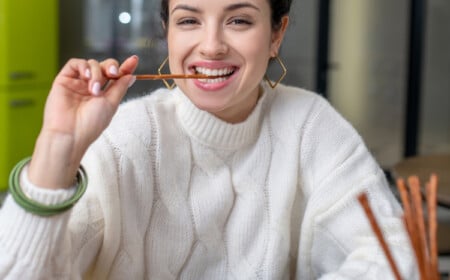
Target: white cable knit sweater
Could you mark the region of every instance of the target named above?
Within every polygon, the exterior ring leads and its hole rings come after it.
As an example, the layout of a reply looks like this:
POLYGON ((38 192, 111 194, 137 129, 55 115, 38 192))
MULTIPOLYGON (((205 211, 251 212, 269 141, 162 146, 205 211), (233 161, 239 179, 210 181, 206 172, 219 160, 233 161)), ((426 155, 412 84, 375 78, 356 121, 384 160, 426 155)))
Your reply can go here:
MULTIPOLYGON (((300 89, 280 85, 274 90, 267 87, 253 112, 246 121, 234 125, 226 123, 197 108, 177 89, 170 91, 163 89, 148 96, 124 103, 103 135, 93 144, 83 160, 89 176, 88 190, 72 211, 50 218, 42 218, 26 213, 9 196, 0 212, 0 279, 9 279, 297 279, 392 279, 392 274, 365 216, 355 198, 361 191, 366 191, 390 242, 405 279, 414 279, 413 258, 399 216, 400 208, 388 188, 383 174, 352 127, 337 114, 326 101, 317 95, 300 89)), ((22 178, 24 190, 37 200, 44 202, 60 201, 70 196, 70 191, 45 191, 29 184, 24 171, 22 178)))

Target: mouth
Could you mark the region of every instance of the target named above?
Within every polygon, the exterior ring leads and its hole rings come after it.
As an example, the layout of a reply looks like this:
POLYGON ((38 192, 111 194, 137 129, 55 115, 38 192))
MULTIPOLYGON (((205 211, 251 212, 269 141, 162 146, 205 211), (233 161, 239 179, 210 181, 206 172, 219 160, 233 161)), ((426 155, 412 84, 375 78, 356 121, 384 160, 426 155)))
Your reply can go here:
POLYGON ((237 68, 235 67, 226 67, 222 68, 214 69, 203 67, 194 67, 194 70, 196 74, 201 74, 206 75, 209 77, 205 79, 199 79, 200 82, 207 83, 218 83, 222 82, 226 80, 236 72, 237 68))

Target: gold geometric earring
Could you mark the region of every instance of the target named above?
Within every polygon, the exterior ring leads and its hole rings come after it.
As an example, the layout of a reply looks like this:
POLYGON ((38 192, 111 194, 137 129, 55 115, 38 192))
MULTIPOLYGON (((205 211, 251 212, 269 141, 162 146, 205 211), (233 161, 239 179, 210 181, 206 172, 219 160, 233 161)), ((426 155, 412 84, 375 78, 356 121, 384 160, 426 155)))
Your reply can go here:
MULTIPOLYGON (((158 70, 158 74, 161 75, 163 74, 161 73, 165 65, 168 61, 168 58, 170 57, 166 57, 166 58, 159 67, 158 70)), ((174 82, 171 84, 170 84, 165 80, 167 79, 162 79, 162 80, 164 83, 167 89, 168 88, 170 90, 174 88, 175 86, 175 82, 174 82)))
POLYGON ((266 73, 264 77, 264 78, 271 88, 274 89, 284 78, 286 76, 287 70, 284 64, 281 59, 280 59, 278 55, 274 56, 276 57, 270 58, 276 60, 280 66, 282 70, 282 73, 278 80, 274 83, 273 84, 267 75, 266 73))

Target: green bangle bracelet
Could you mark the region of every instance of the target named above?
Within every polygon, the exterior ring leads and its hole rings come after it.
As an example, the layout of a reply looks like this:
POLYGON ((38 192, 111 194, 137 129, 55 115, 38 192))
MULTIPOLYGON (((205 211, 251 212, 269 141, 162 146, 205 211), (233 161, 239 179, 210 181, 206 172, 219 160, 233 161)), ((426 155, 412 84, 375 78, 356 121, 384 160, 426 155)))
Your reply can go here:
POLYGON ((81 165, 76 176, 78 186, 75 194, 69 199, 61 203, 53 205, 46 205, 35 201, 26 195, 23 191, 20 185, 20 174, 25 165, 31 161, 31 156, 19 162, 12 170, 9 179, 9 192, 16 202, 18 204, 25 210, 31 213, 41 216, 50 216, 59 214, 68 210, 80 199, 86 190, 88 181, 86 172, 81 165))

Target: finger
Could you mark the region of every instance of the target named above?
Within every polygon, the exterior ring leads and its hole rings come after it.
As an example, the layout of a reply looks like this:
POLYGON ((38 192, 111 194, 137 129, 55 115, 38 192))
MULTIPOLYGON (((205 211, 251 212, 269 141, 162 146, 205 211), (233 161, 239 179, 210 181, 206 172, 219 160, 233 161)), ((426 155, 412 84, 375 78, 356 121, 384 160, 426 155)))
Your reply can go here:
POLYGON ((136 69, 138 65, 139 59, 140 58, 136 55, 133 55, 129 57, 120 65, 119 71, 119 75, 123 75, 132 74, 136 69))
POLYGON ((105 96, 113 105, 118 106, 121 101, 125 95, 129 87, 131 87, 133 83, 134 83, 136 79, 135 76, 129 74, 124 76, 123 76, 110 85, 105 93, 105 96))
POLYGON ((107 80, 103 73, 102 69, 99 62, 93 59, 89 59, 88 62, 90 70, 91 77, 89 83, 89 90, 93 95, 97 96, 101 95, 102 91, 102 86, 106 81, 107 80))
POLYGON ((100 63, 100 66, 104 75, 105 76, 109 78, 114 78, 118 76, 119 74, 119 64, 117 60, 113 59, 106 59, 100 63))
MULTIPOLYGON (((119 66, 119 72, 117 76, 117 77, 121 77, 125 75, 132 74, 135 70, 137 67, 139 59, 137 55, 133 55, 129 57, 119 66)), ((116 61, 114 60, 107 60, 109 61, 105 61, 104 68, 104 69, 111 70, 112 66, 115 66, 116 61)), ((114 80, 110 80, 103 86, 103 90, 106 90, 110 88, 116 81, 114 80)))
POLYGON ((90 79, 91 75, 88 62, 86 60, 82 59, 70 59, 63 67, 59 73, 57 77, 63 77, 62 76, 71 78, 90 79))
POLYGON ((65 88, 69 90, 80 95, 91 95, 91 93, 87 90, 89 81, 80 79, 75 79, 66 77, 62 77, 59 81, 59 85, 61 85, 65 88))
MULTIPOLYGON (((55 78, 52 84, 52 89, 57 88, 61 86, 79 94, 89 94, 88 88, 88 84, 91 74, 89 65, 86 60, 80 59, 70 59, 63 67, 55 78)), ((54 90, 50 91, 54 93, 54 90)))

